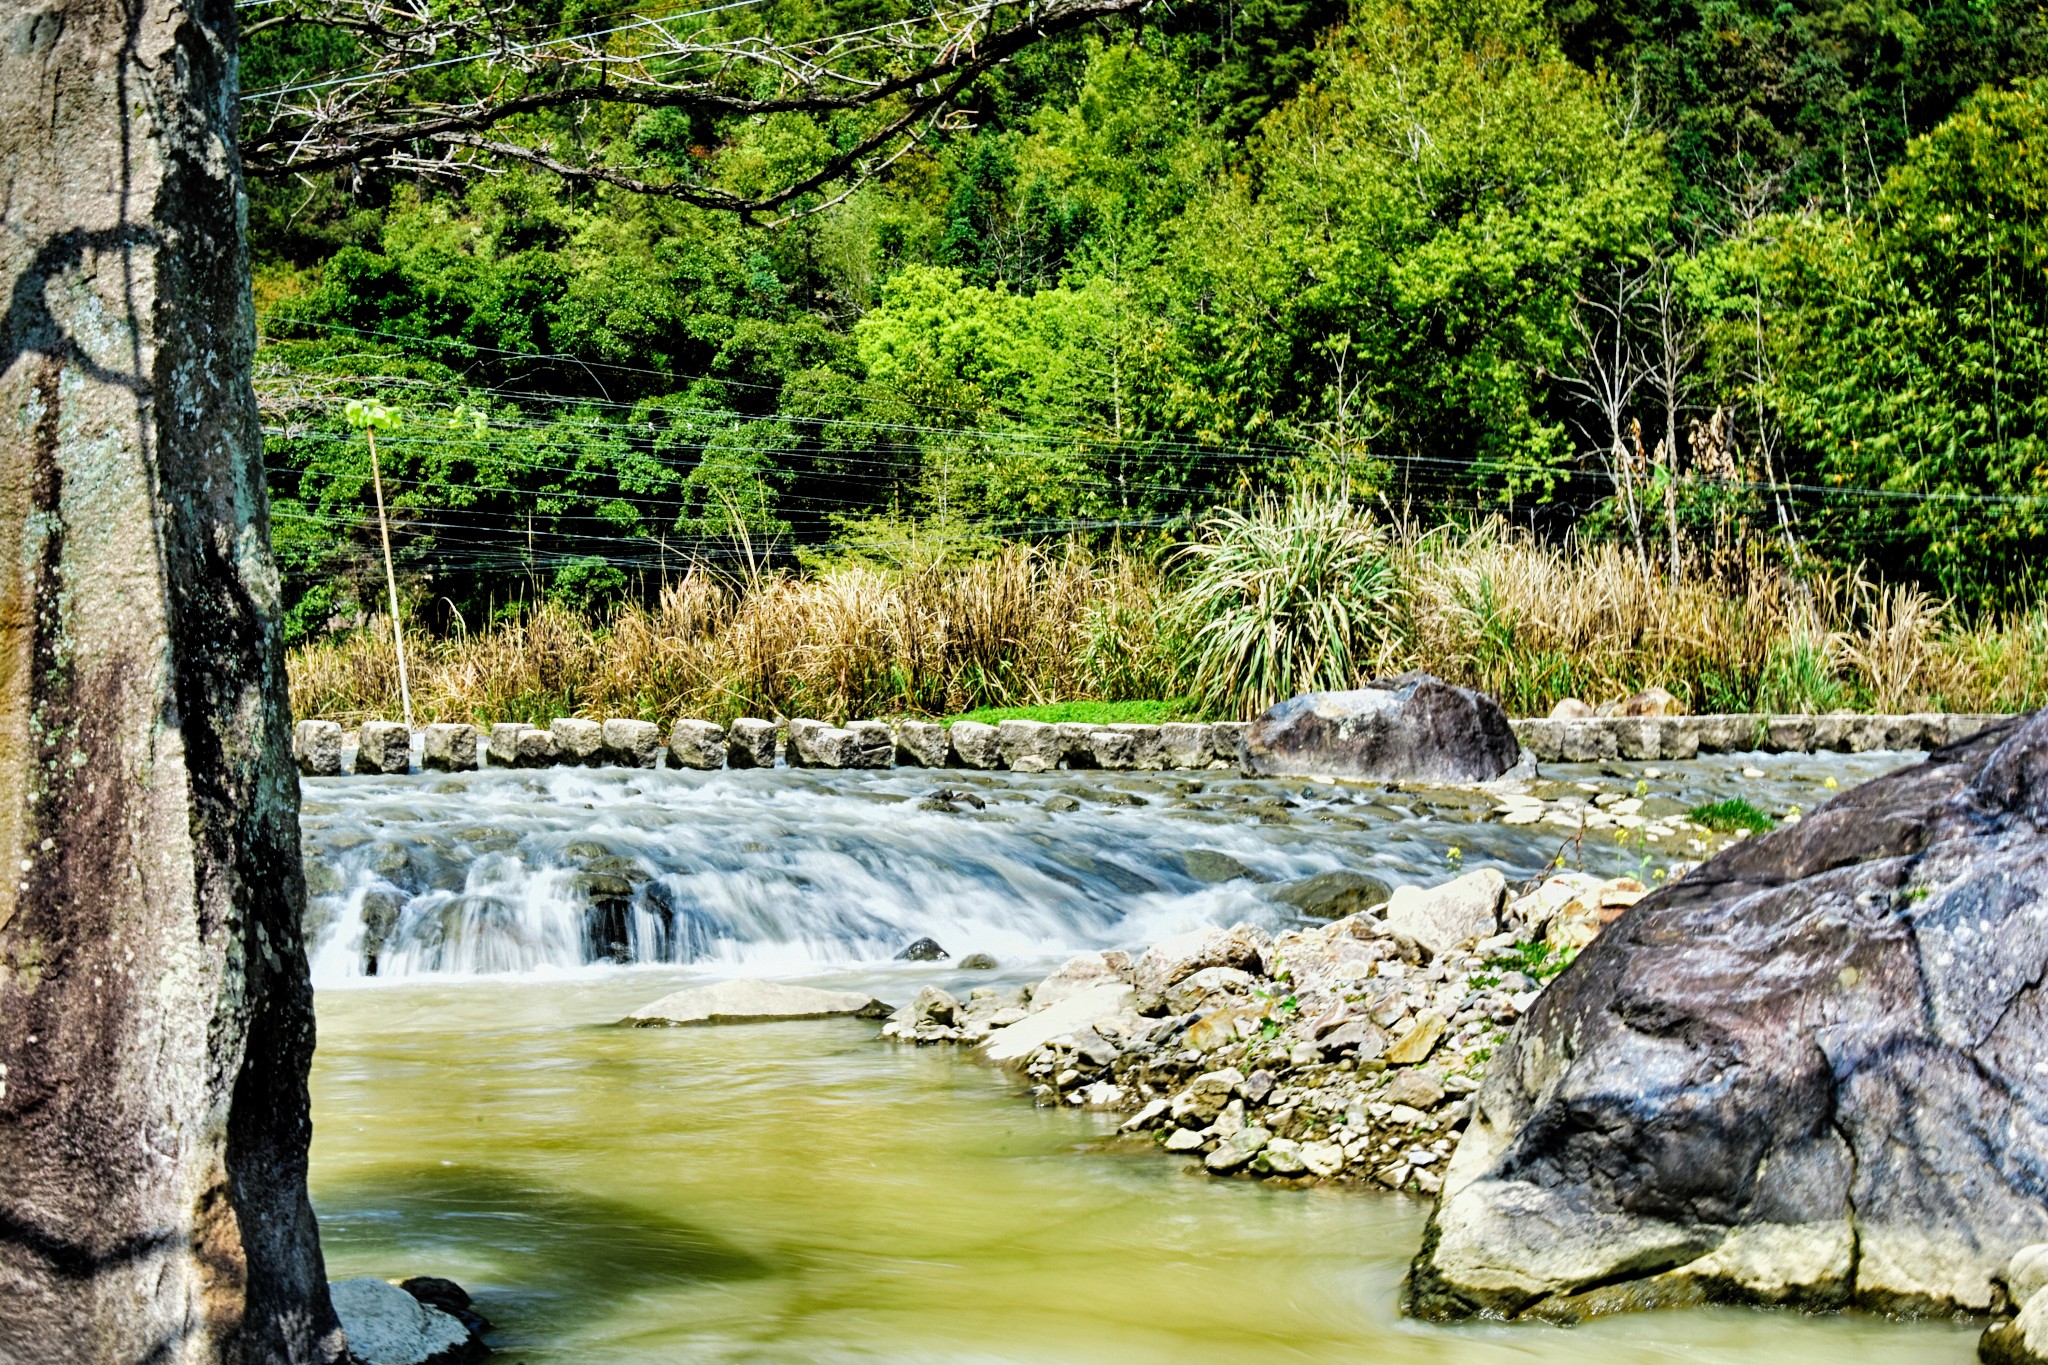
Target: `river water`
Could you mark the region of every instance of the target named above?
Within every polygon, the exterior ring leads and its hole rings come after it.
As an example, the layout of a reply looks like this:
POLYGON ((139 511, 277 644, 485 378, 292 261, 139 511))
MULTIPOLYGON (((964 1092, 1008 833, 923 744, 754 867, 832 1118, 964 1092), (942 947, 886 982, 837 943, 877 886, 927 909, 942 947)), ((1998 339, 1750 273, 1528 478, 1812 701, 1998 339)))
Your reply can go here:
MULTIPOLYGON (((308 781, 306 825, 320 1023, 312 1183, 332 1275, 444 1274, 466 1284, 497 1323, 499 1358, 517 1362, 829 1361, 1184 1362, 1267 1360, 1406 1362, 1967 1362, 1975 1333, 1952 1325, 1733 1311, 1633 1315, 1574 1328, 1416 1325, 1395 1314, 1396 1289, 1427 1212, 1419 1200, 1352 1190, 1290 1191, 1190 1174, 1184 1162, 1112 1137, 1113 1117, 1033 1108, 1003 1076, 952 1050, 889 1047, 856 1020, 665 1031, 618 1029, 613 1021, 674 987, 750 972, 906 999, 921 985, 1030 980, 1067 950, 1140 943, 1202 922, 1287 919, 1268 882, 1205 883, 1188 870, 1188 850, 1211 849, 1274 881, 1345 866, 1420 882, 1487 861, 1528 876, 1556 856, 1557 831, 1475 822, 1487 807, 1457 796, 1207 779, 1195 793, 1168 776, 559 772, 308 781), (886 960, 922 934, 1003 960, 996 974, 886 960), (388 922, 374 980, 362 962, 364 902, 388 922), (918 805, 939 785, 982 798, 934 811, 918 805)), ((1685 802, 1738 793, 1773 808, 1817 803, 1829 774, 1845 784, 1902 760, 1869 756, 1670 765, 1662 778, 1561 769, 1560 777, 1685 802)), ((1596 870, 1643 870, 1684 850, 1614 846, 1611 835, 1567 852, 1596 870)))

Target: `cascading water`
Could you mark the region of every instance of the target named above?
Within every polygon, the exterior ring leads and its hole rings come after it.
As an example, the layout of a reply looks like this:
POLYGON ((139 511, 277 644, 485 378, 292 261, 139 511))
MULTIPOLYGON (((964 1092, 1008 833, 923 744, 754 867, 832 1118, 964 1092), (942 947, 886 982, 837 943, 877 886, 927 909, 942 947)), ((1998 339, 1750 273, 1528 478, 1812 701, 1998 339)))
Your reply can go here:
MULTIPOLYGON (((1032 958, 1088 947, 1141 945, 1190 927, 1246 919, 1273 925, 1298 914, 1272 894, 1288 881, 1343 868, 1393 883, 1439 881, 1454 865, 1497 864, 1518 878, 1535 874, 1558 854, 1558 831, 1485 822, 1492 800, 1482 793, 1253 780, 1230 774, 993 774, 913 770, 693 772, 565 769, 306 781, 304 825, 310 900, 306 933, 318 982, 365 976, 510 973, 609 962, 714 964, 756 971, 798 971, 887 958, 927 934, 952 951, 1032 958)), ((1764 780, 1737 778, 1739 765, 1694 765, 1685 780, 1693 796, 1737 788, 1758 801, 1812 801, 1814 774, 1786 759, 1764 780)), ((1600 872, 1636 869, 1645 853, 1591 840, 1571 855, 1600 872)), ((1869 755, 1828 765, 1848 777, 1896 764, 1901 756, 1869 755)))

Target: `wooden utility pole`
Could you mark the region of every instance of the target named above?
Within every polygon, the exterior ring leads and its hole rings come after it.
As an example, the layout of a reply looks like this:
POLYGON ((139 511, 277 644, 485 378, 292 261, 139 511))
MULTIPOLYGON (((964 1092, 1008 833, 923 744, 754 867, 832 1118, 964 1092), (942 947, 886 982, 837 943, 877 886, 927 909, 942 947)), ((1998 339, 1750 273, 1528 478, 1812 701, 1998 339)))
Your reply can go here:
POLYGON ((251 369, 254 329, 237 153, 234 0, 39 0, 0 11, 0 534, 0 1032, 0 1362, 329 1363, 344 1358, 305 1185, 314 1013, 300 927, 304 897, 279 610, 251 369))
POLYGON ((372 471, 374 496, 386 575, 404 722, 409 731, 413 724, 407 661, 403 641, 400 601, 396 583, 375 435, 377 429, 395 426, 395 416, 390 409, 380 404, 352 401, 346 407, 347 420, 365 431, 372 471))

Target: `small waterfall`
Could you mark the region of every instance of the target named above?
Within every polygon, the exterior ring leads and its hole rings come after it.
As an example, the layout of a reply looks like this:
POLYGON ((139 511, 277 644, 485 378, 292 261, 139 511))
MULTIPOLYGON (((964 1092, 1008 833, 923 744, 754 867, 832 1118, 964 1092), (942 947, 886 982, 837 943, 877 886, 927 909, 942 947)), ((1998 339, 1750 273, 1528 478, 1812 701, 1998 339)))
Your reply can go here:
MULTIPOLYGON (((309 894, 306 934, 317 982, 368 976, 513 973, 611 963, 709 963, 756 971, 800 971, 890 958, 917 937, 932 936, 951 952, 1017 957, 1147 943, 1187 928, 1246 919, 1277 926, 1298 913, 1272 896, 1278 884, 1332 870, 1362 870, 1390 884, 1440 881, 1452 868, 1495 864, 1518 878, 1533 875, 1558 855, 1557 833, 1486 820, 1494 799, 1475 791, 1390 789, 1242 778, 1235 774, 1023 774, 917 770, 692 772, 562 768, 449 775, 307 779, 303 822, 309 894)), ((1589 841, 1579 854, 1593 871, 1632 870, 1640 855, 1589 841)))

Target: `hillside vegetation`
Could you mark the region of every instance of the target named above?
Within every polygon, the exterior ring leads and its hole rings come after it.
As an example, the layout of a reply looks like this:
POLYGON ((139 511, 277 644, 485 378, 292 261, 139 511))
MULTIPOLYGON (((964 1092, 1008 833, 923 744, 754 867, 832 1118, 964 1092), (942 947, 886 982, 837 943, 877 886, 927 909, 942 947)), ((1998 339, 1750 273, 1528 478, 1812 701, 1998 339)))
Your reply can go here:
MULTIPOLYGON (((2032 566, 2048 535, 2042 336, 2048 335, 2048 62, 2039 12, 2008 0, 1926 7, 1837 3, 1518 4, 1515 0, 1256 0, 1101 21, 1043 40, 981 78, 931 134, 873 173, 820 186, 773 223, 508 162, 380 164, 260 182, 251 206, 275 538, 285 569, 296 705, 305 714, 395 711, 366 442, 343 417, 349 399, 376 399, 398 416, 378 438, 402 591, 434 711, 488 719, 549 709, 915 711, 1186 696, 1217 713, 1415 663, 1495 689, 1518 710, 1659 681, 1698 706, 2027 705, 2042 695, 2022 659, 2042 620, 2032 566)), ((502 136, 647 175, 675 167, 744 195, 848 136, 835 120, 794 113, 716 120, 617 108, 509 122, 502 136)), ((288 25, 249 37, 246 88, 301 81, 338 62, 288 25)), ((534 33, 606 31, 618 14, 533 6, 534 33)), ((881 12, 780 4, 776 22, 853 30, 881 12)))

